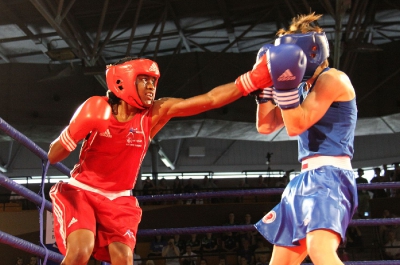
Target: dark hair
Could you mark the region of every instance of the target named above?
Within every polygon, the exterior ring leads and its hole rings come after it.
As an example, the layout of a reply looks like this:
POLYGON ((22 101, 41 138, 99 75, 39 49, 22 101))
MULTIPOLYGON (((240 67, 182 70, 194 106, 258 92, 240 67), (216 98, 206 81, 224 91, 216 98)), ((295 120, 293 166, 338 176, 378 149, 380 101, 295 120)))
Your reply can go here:
POLYGON ((113 65, 117 65, 125 63, 125 62, 137 59, 139 59, 138 57, 134 56, 135 57, 128 56, 126 57, 125 57, 119 60, 112 64, 113 65))
POLYGON ((119 104, 121 100, 121 99, 117 97, 114 93, 109 90, 107 90, 106 95, 108 98, 108 102, 110 105, 119 104))

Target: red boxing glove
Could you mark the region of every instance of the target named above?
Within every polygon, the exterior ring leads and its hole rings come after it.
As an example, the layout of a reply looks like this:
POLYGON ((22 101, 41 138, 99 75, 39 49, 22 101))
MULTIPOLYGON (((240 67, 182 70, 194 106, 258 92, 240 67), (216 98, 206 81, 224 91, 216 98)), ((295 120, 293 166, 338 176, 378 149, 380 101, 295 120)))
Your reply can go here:
POLYGON ((110 117, 112 113, 111 107, 105 98, 98 96, 93 96, 84 102, 76 111, 70 121, 70 124, 64 129, 59 138, 60 142, 67 151, 73 151, 76 147, 78 142, 84 138, 93 130, 97 130, 100 132, 104 132, 108 127, 110 123, 110 117))
POLYGON ((268 53, 266 53, 255 63, 252 70, 238 77, 235 82, 236 85, 242 93, 245 96, 252 92, 261 88, 270 87, 273 85, 267 62, 267 57, 268 53))

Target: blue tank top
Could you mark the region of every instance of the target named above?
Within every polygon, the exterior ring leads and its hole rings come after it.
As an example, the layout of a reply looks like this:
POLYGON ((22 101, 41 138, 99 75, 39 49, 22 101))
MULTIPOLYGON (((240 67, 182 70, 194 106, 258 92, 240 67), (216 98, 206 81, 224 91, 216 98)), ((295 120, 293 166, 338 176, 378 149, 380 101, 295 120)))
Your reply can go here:
MULTIPOLYGON (((342 156, 346 155, 352 158, 354 151, 354 135, 357 117, 357 108, 355 98, 345 102, 333 102, 323 117, 316 123, 298 137, 298 158, 299 162, 308 157, 317 155, 330 156, 342 156)), ((308 91, 305 90, 305 82, 299 87, 300 101, 302 103, 308 94, 313 88, 316 81, 308 91)), ((323 72, 329 70, 327 67, 323 72)))

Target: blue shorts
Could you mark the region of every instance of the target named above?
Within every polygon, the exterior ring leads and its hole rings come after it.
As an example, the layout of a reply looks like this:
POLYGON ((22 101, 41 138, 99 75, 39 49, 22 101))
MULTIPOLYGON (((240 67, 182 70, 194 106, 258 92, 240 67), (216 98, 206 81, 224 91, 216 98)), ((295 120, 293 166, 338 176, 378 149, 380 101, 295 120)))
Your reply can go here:
POLYGON ((275 245, 282 246, 298 246, 301 239, 305 238, 307 233, 317 229, 329 229, 339 234, 344 242, 347 227, 353 215, 356 211, 358 202, 357 197, 357 189, 353 171, 332 166, 323 166, 316 169, 303 172, 290 181, 288 185, 283 192, 281 202, 276 206, 259 221, 255 225, 256 229, 270 242, 275 245))

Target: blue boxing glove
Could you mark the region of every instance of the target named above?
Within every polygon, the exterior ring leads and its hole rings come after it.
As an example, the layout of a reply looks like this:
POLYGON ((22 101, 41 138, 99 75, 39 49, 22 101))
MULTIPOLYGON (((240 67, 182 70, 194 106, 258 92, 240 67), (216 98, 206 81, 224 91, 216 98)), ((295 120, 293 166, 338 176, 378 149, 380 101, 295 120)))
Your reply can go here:
POLYGON ((266 103, 271 100, 274 100, 273 95, 273 88, 271 87, 265 87, 267 88, 257 90, 249 94, 255 96, 255 100, 257 104, 261 104, 266 103))
POLYGON ((274 47, 274 44, 264 44, 259 50, 257 54, 256 62, 257 61, 263 56, 263 55, 267 53, 268 50, 272 47, 274 47))
POLYGON ((280 45, 271 47, 268 52, 269 54, 269 68, 274 86, 274 99, 281 109, 291 109, 299 106, 300 102, 298 90, 298 86, 302 80, 306 69, 307 59, 302 49, 298 46, 294 44, 282 44, 280 45))

